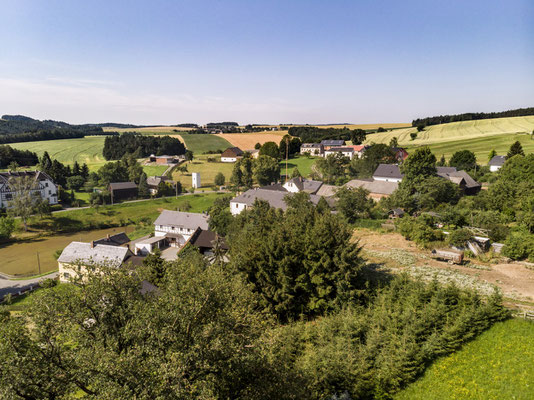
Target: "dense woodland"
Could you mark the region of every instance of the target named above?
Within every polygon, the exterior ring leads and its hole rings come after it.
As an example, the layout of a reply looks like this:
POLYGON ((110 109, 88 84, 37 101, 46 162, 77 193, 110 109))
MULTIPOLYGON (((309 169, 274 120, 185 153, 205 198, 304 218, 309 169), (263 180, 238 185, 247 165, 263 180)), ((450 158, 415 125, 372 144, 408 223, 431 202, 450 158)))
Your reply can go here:
POLYGON ((341 139, 347 141, 351 140, 353 144, 361 144, 365 139, 366 135, 366 131, 361 129, 356 129, 352 130, 347 128, 321 128, 310 126, 291 126, 288 131, 288 135, 299 137, 303 143, 317 143, 323 140, 334 139, 341 139))
POLYGON ((185 154, 186 150, 184 144, 178 139, 167 136, 148 136, 132 133, 125 133, 118 136, 110 136, 106 137, 103 151, 103 155, 106 160, 117 160, 128 154, 134 154, 137 158, 142 157, 146 157, 152 154, 157 155, 180 155, 185 154))
POLYGON ((112 135, 117 133, 108 132, 104 132, 101 127, 90 125, 72 125, 64 122, 48 120, 40 121, 27 117, 18 115, 12 116, 4 114, 0 120, 0 144, 9 143, 35 141, 74 138, 82 138, 88 135, 112 135))
POLYGON ((522 108, 500 112, 482 113, 484 112, 474 113, 467 113, 451 115, 444 115, 422 118, 416 119, 412 121, 412 127, 436 125, 451 122, 476 120, 508 117, 529 116, 534 115, 534 107, 529 108, 522 108))
POLYGON ((0 168, 7 168, 10 164, 15 163, 20 166, 34 166, 39 162, 38 157, 35 153, 28 150, 21 150, 15 149, 7 145, 0 145, 0 168))

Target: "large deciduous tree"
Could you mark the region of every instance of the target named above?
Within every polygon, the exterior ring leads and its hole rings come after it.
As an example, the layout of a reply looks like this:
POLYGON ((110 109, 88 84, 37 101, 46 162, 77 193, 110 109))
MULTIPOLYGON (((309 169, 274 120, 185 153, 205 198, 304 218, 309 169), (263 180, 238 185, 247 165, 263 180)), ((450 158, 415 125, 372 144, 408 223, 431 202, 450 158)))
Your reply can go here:
POLYGON ((271 183, 276 182, 280 179, 280 166, 278 162, 275 158, 265 155, 260 155, 255 161, 254 159, 253 168, 254 176, 257 182, 261 185, 267 185, 271 183))
POLYGON ((455 152, 449 161, 449 165, 452 167, 456 167, 459 170, 471 170, 475 169, 477 160, 475 155, 472 151, 468 150, 461 150, 456 152, 455 152))
POLYGON ((404 180, 411 180, 420 177, 427 177, 437 175, 436 164, 436 158, 427 146, 415 150, 404 162, 401 166, 401 171, 404 175, 404 180))

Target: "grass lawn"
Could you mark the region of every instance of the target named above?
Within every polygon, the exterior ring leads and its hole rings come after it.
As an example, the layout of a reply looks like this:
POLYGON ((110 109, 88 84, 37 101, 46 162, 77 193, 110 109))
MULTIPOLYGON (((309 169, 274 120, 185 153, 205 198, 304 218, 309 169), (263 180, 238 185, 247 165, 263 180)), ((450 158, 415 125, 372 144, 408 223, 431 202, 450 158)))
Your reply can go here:
POLYGON ((195 156, 199 155, 208 151, 224 150, 232 146, 229 142, 221 137, 211 134, 185 134, 180 134, 184 141, 187 149, 193 151, 195 154, 195 156))
POLYGON ((83 138, 54 140, 18 143, 13 143, 9 144, 11 147, 23 150, 29 150, 35 152, 40 157, 47 150, 52 159, 56 159, 61 162, 70 165, 77 161, 81 164, 86 162, 92 171, 96 170, 106 162, 102 154, 105 137, 101 136, 90 136, 83 138))
MULTIPOLYGON (((288 160, 288 173, 290 176, 294 168, 298 168, 299 171, 302 176, 305 177, 309 176, 311 172, 311 165, 320 157, 314 157, 298 156, 300 157, 293 158, 288 160)), ((286 167, 285 160, 280 161, 281 174, 284 175, 286 170, 285 169, 286 167)))
POLYGON ((222 172, 225 176, 226 180, 226 184, 228 184, 231 176, 234 165, 234 163, 223 163, 219 161, 215 162, 207 162, 207 157, 216 158, 216 160, 220 160, 220 155, 203 155, 197 157, 191 162, 187 162, 183 165, 187 165, 188 172, 184 173, 178 172, 173 172, 173 180, 181 182, 183 188, 190 188, 192 185, 192 173, 196 172, 200 173, 201 183, 202 187, 207 187, 214 186, 214 179, 218 172, 222 172))
POLYGON ((498 323, 458 351, 435 362, 420 379, 395 396, 396 400, 419 399, 423 400, 442 399, 526 399, 534 399, 534 322, 517 319, 512 319, 507 321, 498 323))
POLYGON ((161 176, 165 172, 168 167, 167 165, 145 165, 144 167, 143 165, 143 170, 147 176, 147 177, 154 176, 161 176))
POLYGON ((181 196, 174 198, 158 199, 131 203, 125 203, 113 206, 102 206, 97 209, 93 208, 68 211, 54 214, 49 218, 42 220, 35 216, 30 222, 30 232, 25 233, 18 230, 15 236, 21 240, 0 245, 0 271, 11 275, 34 274, 38 273, 38 259, 41 265, 41 272, 50 271, 57 268, 57 262, 54 256, 55 251, 63 249, 70 241, 86 241, 95 240, 118 232, 134 233, 134 237, 140 237, 146 234, 143 229, 148 227, 152 230, 152 223, 163 209, 176 210, 178 206, 186 202, 190 204, 192 212, 200 212, 207 211, 215 199, 223 194, 210 193, 181 196))

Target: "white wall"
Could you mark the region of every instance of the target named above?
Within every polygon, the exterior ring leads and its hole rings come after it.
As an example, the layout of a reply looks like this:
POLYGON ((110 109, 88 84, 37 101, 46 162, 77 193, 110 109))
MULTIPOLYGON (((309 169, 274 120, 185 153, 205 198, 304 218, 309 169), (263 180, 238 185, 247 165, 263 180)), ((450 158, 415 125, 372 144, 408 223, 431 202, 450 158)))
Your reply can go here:
POLYGON ((502 167, 500 166, 492 166, 494 165, 490 166, 490 170, 491 172, 495 172, 499 170, 502 167))
POLYGON ((240 213, 247 208, 246 204, 234 202, 230 202, 230 204, 231 214, 234 215, 240 214, 240 213))
POLYGON ((237 158, 235 157, 221 157, 221 162, 236 162, 237 160, 237 158))
POLYGON ((402 180, 402 178, 389 178, 379 177, 373 176, 373 179, 378 181, 395 182, 401 182, 402 180))

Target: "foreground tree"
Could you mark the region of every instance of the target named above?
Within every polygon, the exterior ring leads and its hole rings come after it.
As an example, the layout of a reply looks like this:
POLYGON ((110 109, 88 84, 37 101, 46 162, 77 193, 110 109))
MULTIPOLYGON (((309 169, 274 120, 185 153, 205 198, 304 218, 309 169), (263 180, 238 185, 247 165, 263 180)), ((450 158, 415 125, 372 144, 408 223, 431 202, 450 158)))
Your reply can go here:
POLYGON ((17 177, 13 177, 9 179, 9 185, 12 191, 12 198, 8 203, 8 212, 13 216, 19 217, 23 224, 24 230, 28 231, 27 220, 35 211, 36 205, 41 198, 37 191, 39 188, 38 184, 32 176, 19 176, 17 177))

